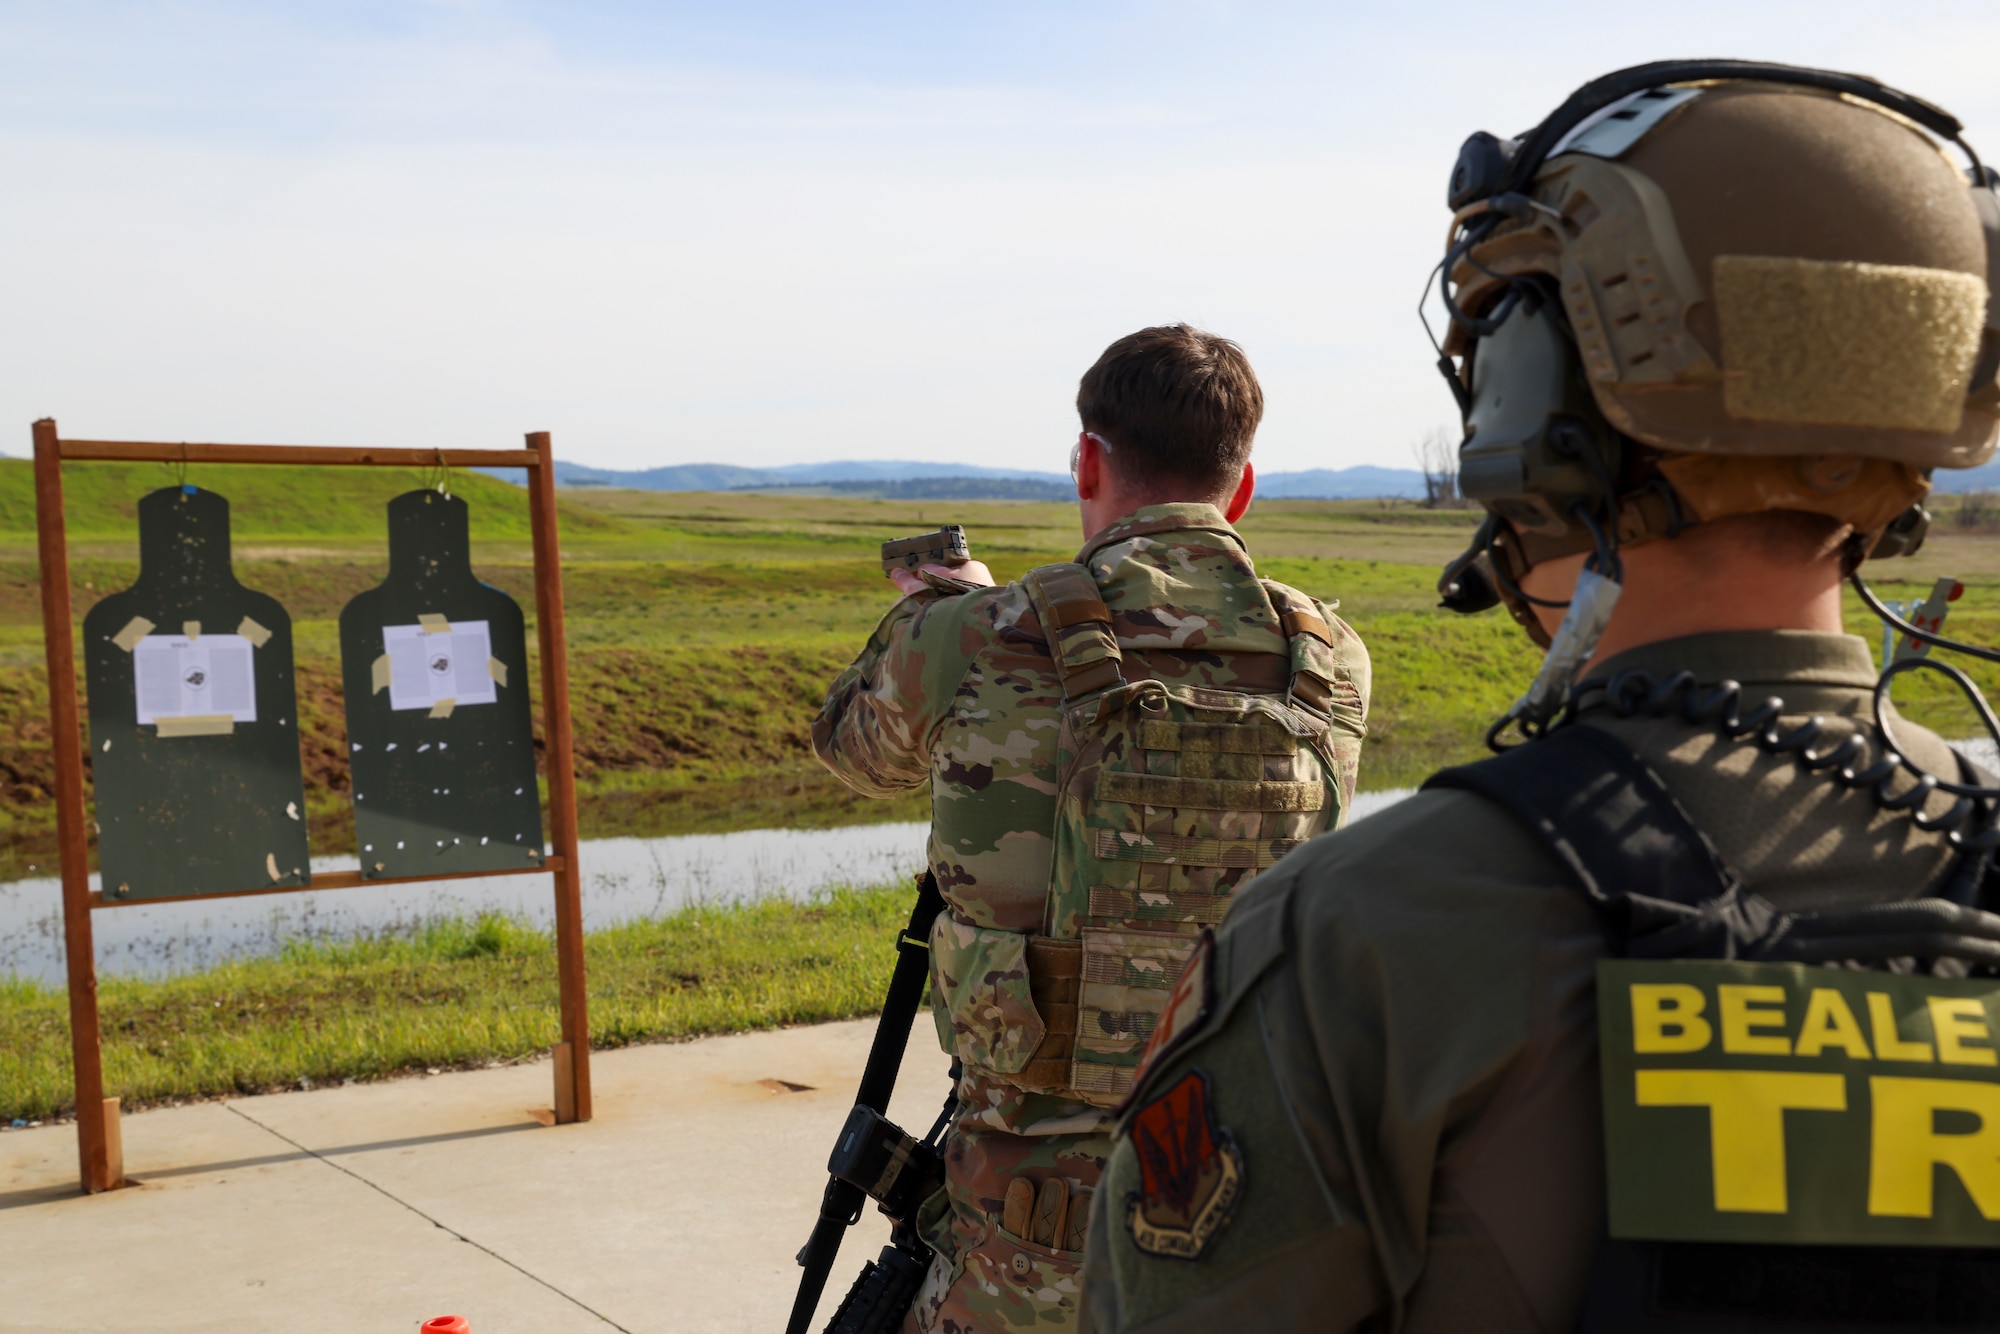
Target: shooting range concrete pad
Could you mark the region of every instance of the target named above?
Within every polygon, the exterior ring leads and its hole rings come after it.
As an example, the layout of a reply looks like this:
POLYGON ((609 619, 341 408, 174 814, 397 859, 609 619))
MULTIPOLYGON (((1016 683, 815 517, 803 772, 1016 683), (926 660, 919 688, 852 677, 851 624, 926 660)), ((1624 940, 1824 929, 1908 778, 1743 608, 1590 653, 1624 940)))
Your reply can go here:
MULTIPOLYGON (((431 1314, 465 1314, 475 1334, 587 1331, 769 1331, 782 1328, 799 1274, 792 1258, 812 1227, 831 1141, 848 1110, 874 1025, 869 1020, 596 1053, 593 1062, 596 1116, 592 1123, 546 1127, 547 1063, 243 1099, 132 1114, 122 1120, 127 1173, 142 1186, 92 1198, 75 1194, 75 1129, 66 1124, 0 1134, 0 1331, 407 1330, 431 1314), (775 1093, 765 1080, 809 1087, 775 1093)), ((947 1062, 922 1024, 913 1034, 891 1115, 908 1128, 927 1129, 945 1095, 947 1062)), ((888 1234, 872 1209, 848 1235, 815 1328, 888 1234)))

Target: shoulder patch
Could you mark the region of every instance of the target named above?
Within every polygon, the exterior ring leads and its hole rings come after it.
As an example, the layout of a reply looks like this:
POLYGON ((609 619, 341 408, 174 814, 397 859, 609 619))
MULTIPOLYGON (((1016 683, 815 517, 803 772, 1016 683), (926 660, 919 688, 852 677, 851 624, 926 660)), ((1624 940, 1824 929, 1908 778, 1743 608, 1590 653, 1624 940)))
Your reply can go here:
POLYGON ((1125 1225, 1140 1251, 1168 1258, 1197 1261, 1213 1238, 1228 1221, 1246 1183, 1241 1155, 1228 1132, 1216 1125, 1205 1072, 1193 1070, 1134 1113, 1128 1130, 1140 1171, 1140 1188, 1126 1195, 1125 1225))

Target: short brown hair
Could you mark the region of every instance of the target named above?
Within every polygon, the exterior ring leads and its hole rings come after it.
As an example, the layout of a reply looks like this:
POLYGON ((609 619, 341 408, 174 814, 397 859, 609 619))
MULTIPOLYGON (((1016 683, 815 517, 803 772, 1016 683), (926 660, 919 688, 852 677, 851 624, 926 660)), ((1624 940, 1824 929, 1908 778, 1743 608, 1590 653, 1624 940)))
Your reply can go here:
POLYGON ((1146 328, 1113 342, 1081 379, 1076 405, 1084 428, 1102 436, 1112 445, 1120 477, 1139 484, 1170 482, 1220 489, 1241 473, 1263 413, 1263 394, 1245 354, 1236 343, 1184 324, 1146 328))

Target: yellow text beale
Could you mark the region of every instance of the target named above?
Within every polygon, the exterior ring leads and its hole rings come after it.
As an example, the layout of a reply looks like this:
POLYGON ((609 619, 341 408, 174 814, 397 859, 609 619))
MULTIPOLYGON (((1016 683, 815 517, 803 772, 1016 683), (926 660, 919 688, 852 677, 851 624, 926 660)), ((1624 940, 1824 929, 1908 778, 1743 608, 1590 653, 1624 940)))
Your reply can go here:
POLYGON ((1926 996, 1924 1007, 1898 1016, 1890 993, 1870 990, 1864 996, 1866 1027, 1858 1018, 1846 994, 1835 988, 1811 988, 1801 1004, 1781 986, 1722 984, 1714 988, 1714 1004, 1703 986, 1677 982, 1629 984, 1634 1052, 1640 1055, 1691 1054, 1716 1046, 1729 1055, 1819 1057, 1836 1054, 1850 1059, 1993 1067, 2000 1064, 1991 1023, 1983 1002, 1973 997, 1926 996))

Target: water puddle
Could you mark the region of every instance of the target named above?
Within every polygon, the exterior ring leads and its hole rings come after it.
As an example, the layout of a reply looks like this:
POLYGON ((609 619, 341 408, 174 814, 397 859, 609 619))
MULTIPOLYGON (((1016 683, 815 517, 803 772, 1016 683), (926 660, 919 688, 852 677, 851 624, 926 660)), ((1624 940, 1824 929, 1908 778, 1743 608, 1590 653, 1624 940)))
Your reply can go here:
MULTIPOLYGON (((551 878, 544 873, 490 878, 115 907, 93 913, 99 973, 104 976, 159 976, 203 969, 231 959, 271 955, 293 940, 336 940, 412 930, 427 922, 497 910, 548 928, 552 918, 551 878)), ((807 830, 763 830, 656 838, 615 838, 583 842, 579 855, 585 928, 596 929, 629 920, 662 916, 693 904, 738 902, 775 897, 802 899, 840 885, 873 886, 911 878, 924 863, 925 824, 894 823, 807 830)), ((0 885, 0 972, 59 986, 64 976, 59 882, 47 877, 0 885)), ((1354 818, 1361 818, 1409 794, 1397 790, 1358 797, 1354 818)), ((357 869, 353 857, 314 858, 315 872, 357 869)))

